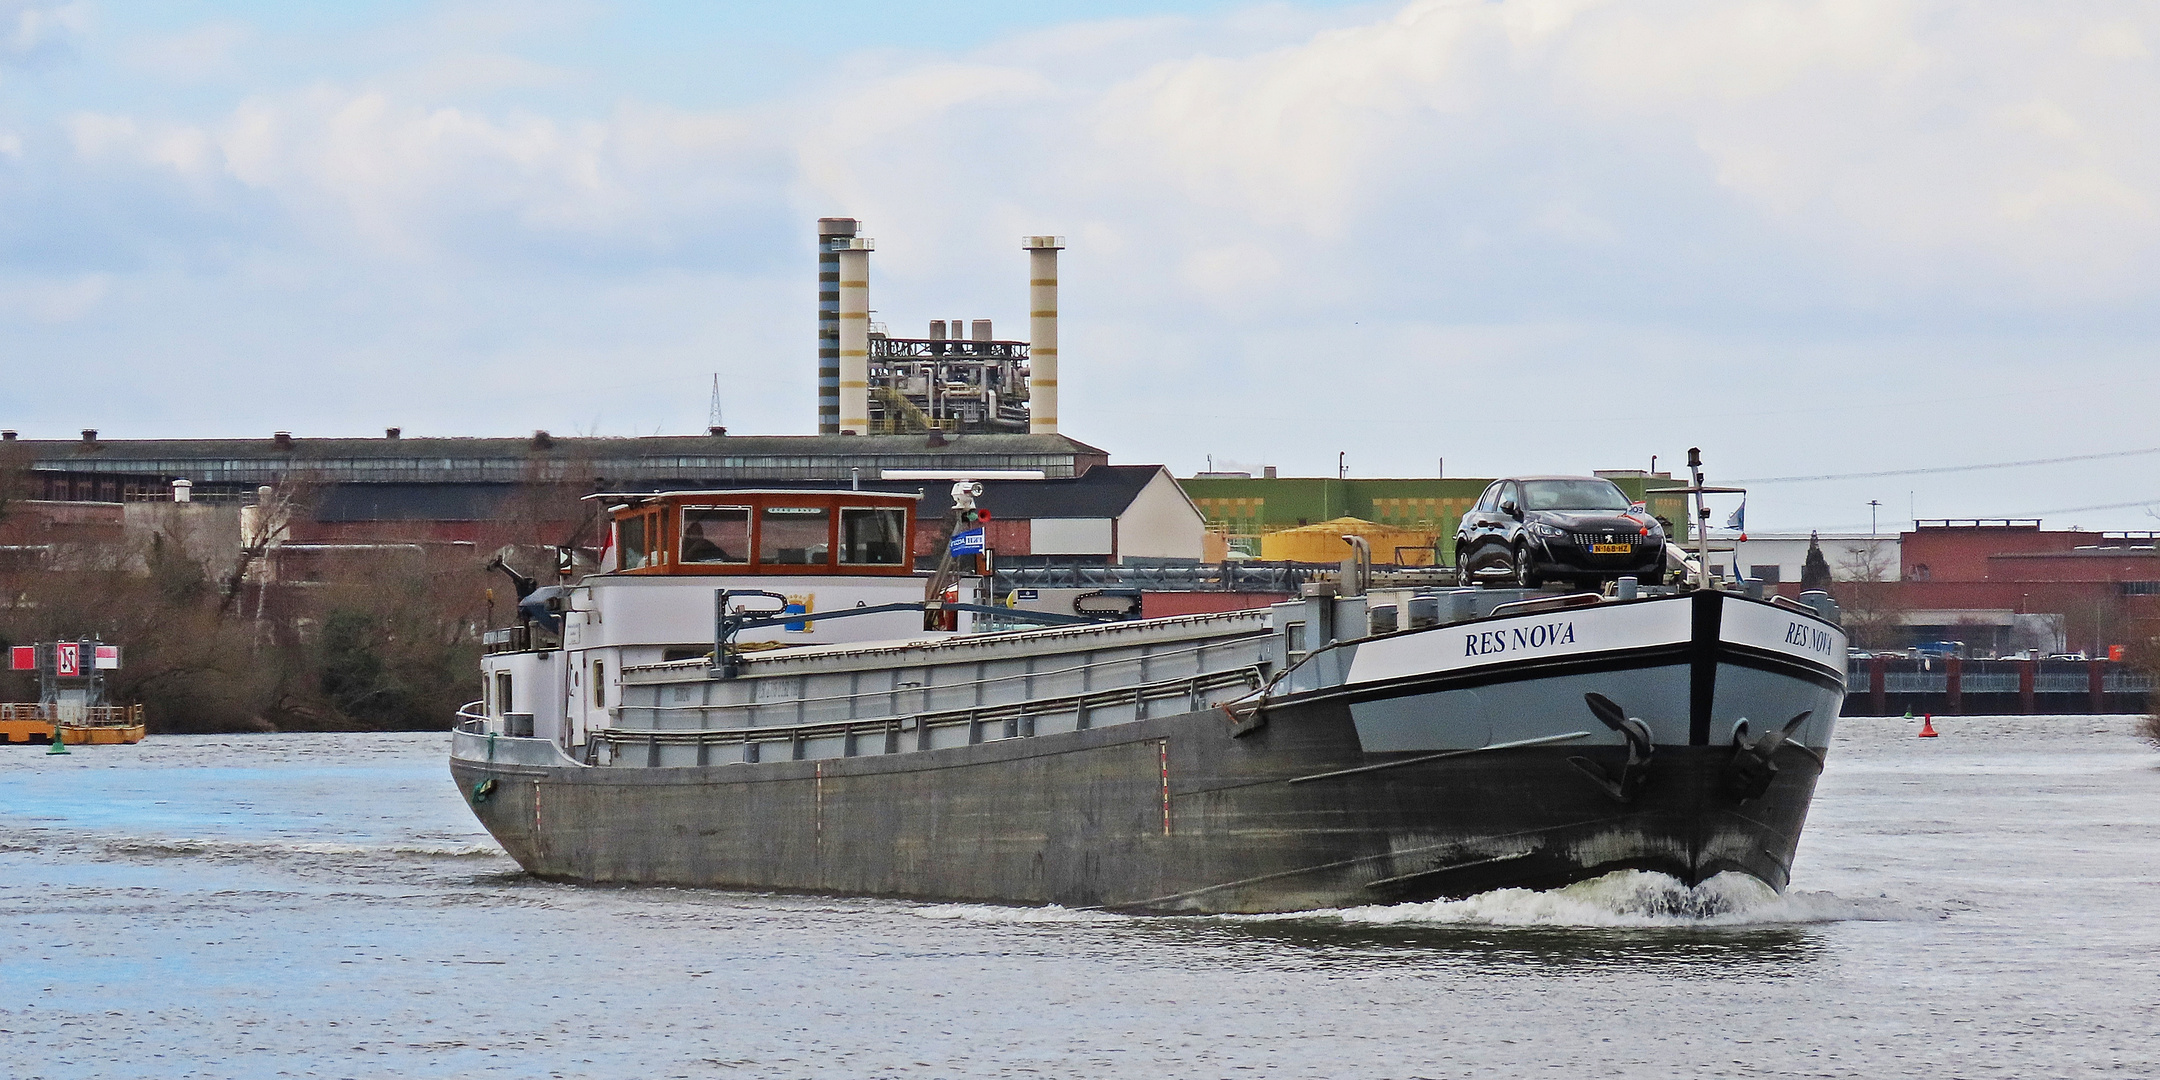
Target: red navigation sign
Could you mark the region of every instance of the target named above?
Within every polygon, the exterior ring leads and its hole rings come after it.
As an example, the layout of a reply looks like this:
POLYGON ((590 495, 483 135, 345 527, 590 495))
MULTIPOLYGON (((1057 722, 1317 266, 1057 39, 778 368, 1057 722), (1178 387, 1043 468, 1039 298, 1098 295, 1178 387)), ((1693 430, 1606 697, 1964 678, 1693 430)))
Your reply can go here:
POLYGON ((14 670, 39 671, 46 677, 97 679, 96 672, 120 669, 122 665, 122 646, 100 643, 93 638, 28 645, 10 646, 10 668, 14 670))

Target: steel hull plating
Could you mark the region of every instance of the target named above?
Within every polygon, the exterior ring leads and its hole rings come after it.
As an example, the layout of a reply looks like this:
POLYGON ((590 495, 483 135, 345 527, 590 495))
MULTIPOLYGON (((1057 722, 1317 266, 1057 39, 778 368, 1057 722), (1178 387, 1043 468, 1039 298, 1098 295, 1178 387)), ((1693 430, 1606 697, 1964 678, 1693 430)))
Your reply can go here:
MULTIPOLYGON (((1412 687, 1391 700, 1394 714, 1437 718, 1426 735, 1392 736, 1405 749, 1371 750, 1373 695, 1306 695, 1238 724, 1216 708, 1088 730, 901 755, 683 768, 624 769, 496 764, 455 756, 451 769, 482 822, 523 866, 542 878, 1194 912, 1266 912, 1462 896, 1501 887, 1554 887, 1627 867, 1661 871, 1692 883, 1723 871, 1741 871, 1783 888, 1820 768, 1831 716, 1774 754, 1774 776, 1753 798, 1734 794, 1734 745, 1663 736, 1625 799, 1598 776, 1618 774, 1629 756, 1625 742, 1590 718, 1581 693, 1615 680, 1609 660, 1601 670, 1540 672, 1517 679, 1509 736, 1556 739, 1548 745, 1495 749, 1492 727, 1450 732, 1451 699, 1472 686, 1412 687)), ((1838 692, 1802 675, 1718 662, 1715 677, 1751 689, 1747 707, 1780 720, 1838 692)), ((1620 700, 1631 711, 1675 715, 1687 730, 1702 665, 1645 665, 1619 681, 1663 700, 1620 700)))

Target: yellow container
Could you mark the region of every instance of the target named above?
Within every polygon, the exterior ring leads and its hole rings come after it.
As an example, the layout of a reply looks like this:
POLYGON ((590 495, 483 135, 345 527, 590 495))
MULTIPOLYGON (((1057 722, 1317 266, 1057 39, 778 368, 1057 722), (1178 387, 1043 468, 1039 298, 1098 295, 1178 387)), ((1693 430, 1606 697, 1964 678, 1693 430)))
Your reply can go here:
POLYGON ((1352 554, 1352 547, 1341 538, 1346 535, 1362 536, 1371 547, 1373 562, 1378 565, 1397 565, 1397 548, 1402 548, 1401 565, 1432 565, 1434 534, 1395 528, 1353 517, 1343 517, 1309 525, 1267 533, 1261 539, 1261 558, 1265 560, 1319 563, 1337 563, 1352 554))

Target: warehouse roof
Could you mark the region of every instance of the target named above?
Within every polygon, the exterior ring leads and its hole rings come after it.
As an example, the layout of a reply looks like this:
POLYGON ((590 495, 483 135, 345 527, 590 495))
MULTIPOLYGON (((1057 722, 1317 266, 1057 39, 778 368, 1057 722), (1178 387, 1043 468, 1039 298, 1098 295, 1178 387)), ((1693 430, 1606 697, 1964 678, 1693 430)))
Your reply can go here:
POLYGON ((200 484, 263 484, 298 478, 323 482, 515 483, 535 480, 713 482, 790 479, 848 479, 854 472, 901 468, 940 469, 1037 469, 1054 476, 1070 476, 1107 463, 1107 452, 1065 436, 1016 434, 828 436, 659 436, 636 438, 556 437, 538 433, 528 438, 462 438, 131 440, 13 440, 1 445, 27 458, 34 471, 190 479, 200 484))

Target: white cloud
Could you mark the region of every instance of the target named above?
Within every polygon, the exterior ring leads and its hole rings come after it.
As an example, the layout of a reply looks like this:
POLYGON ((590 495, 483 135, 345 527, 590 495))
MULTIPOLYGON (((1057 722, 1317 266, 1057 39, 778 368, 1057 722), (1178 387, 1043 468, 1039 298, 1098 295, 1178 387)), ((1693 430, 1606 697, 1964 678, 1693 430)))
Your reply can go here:
MULTIPOLYGON (((1118 167, 1129 165, 1189 203, 1326 240, 1384 213, 1419 180, 1403 209, 1439 208, 1466 196, 1483 215, 1539 212, 1484 187, 1565 188, 1570 181, 1610 190, 1672 172, 1698 174, 1797 248, 1826 252, 1864 275, 1877 265, 1966 285, 2039 290, 2073 300, 2149 287, 2136 276, 2159 240, 2160 148, 2150 136, 2149 102, 2160 99, 2160 73, 2130 45, 2160 24, 2160 8, 1744 0, 1740 2, 1636 4, 1424 0, 1394 18, 1243 59, 1201 57, 1164 65, 1108 94, 1097 123, 1118 167), (1692 143, 1699 160, 1672 159, 1672 135, 1692 143), (1528 158, 1545 167, 1543 174, 1504 176, 1528 158), (1619 165, 1621 176, 1594 175, 1591 165, 1619 165), (2101 41, 2108 60, 2075 43, 2101 41)), ((1693 214, 1681 211, 1659 231, 1686 229, 1693 214)))
POLYGON ((48 61, 68 51, 89 26, 89 7, 83 3, 51 3, 4 0, 0 5, 0 64, 33 64, 48 61))
MULTIPOLYGON (((1553 245, 1666 243, 1721 213, 1736 212, 1799 257, 1840 261, 1846 274, 2079 301, 2138 293, 2160 234, 2160 158, 2141 103, 2160 99, 2160 78, 2142 44, 2160 22, 2154 9, 1799 0, 1626 4, 1571 0, 1421 0, 1383 19, 1294 37, 1238 55, 1190 55, 1133 68, 1131 38, 1149 23, 1114 23, 964 62, 939 61, 839 79, 832 89, 778 106, 704 114, 626 103, 593 118, 456 102, 458 81, 440 76, 252 95, 223 119, 181 125, 122 115, 77 115, 72 140, 86 157, 130 156, 190 176, 218 173, 314 214, 331 212, 373 249, 408 252, 436 247, 444 216, 490 215, 497 228, 647 238, 774 185, 891 222, 981 217, 987 208, 1132 222, 1134 207, 1190 244, 1232 219, 1280 265, 1358 257, 1344 250, 1399 217, 1419 224, 1427 242, 1478 249, 1530 233, 1553 245), (1054 52, 1055 77, 1028 61, 1054 52)), ((512 55, 450 50, 426 71, 467 70, 474 85, 498 88, 569 77, 512 55)))
MULTIPOLYGON (((1941 452, 2006 435, 2003 421, 1883 432, 1898 419, 1837 400, 1803 422, 1782 420, 1795 393, 1897 392, 1918 401, 1934 383, 2042 378, 2052 363, 2150 364, 2160 248, 2160 141, 2151 137, 2160 7, 1928 0, 1424 0, 1347 18, 1265 7, 1207 19, 1130 19, 1031 32, 963 55, 825 54, 803 88, 748 107, 698 108, 640 99, 615 71, 575 67, 527 40, 575 41, 575 12, 557 7, 536 31, 508 4, 467 5, 367 39, 381 69, 259 80, 220 107, 101 101, 43 119, 7 113, 0 194, 59 223, 45 242, 0 245, 0 261, 39 259, 45 307, 14 291, 5 310, 45 326, 114 326, 113 357, 162 330, 147 287, 66 293, 87 280, 185 282, 204 349, 255 349, 266 372, 295 348, 285 337, 229 344, 215 336, 266 323, 317 343, 324 378, 456 380, 459 394, 522 371, 624 414, 635 392, 592 389, 592 374, 630 367, 693 387, 715 366, 741 372, 740 427, 797 428, 810 400, 808 230, 819 214, 859 215, 877 239, 874 304, 896 326, 947 316, 1021 318, 1020 234, 1066 234, 1067 410, 1088 437, 1138 456, 1304 454, 1316 472, 1343 448, 1357 461, 1500 468, 1444 443, 1491 436, 1455 397, 1538 404, 1544 468, 1586 467, 1676 450, 1674 389, 1714 376, 1719 396, 1763 407, 1712 434, 1741 454, 1799 431, 1840 453, 1941 452), (1618 444, 1576 434, 1612 414, 1650 418, 1618 444), (1266 416, 1255 446, 1212 436, 1266 416)), ((231 35, 174 39, 183 58, 243 79, 269 43, 231 35)), ((2029 429, 2077 424, 2070 397, 1972 403, 2029 429)), ((547 398, 529 394, 471 421, 504 431, 587 422, 522 416, 547 398)), ((2160 405, 2150 376, 2109 394, 2110 424, 2160 405)), ((701 421, 702 395, 652 405, 701 421)))
POLYGON ((0 314, 40 323, 66 323, 81 320, 92 312, 109 291, 112 279, 106 275, 86 275, 66 280, 0 280, 0 314))
POLYGON ((174 34, 156 36, 133 44, 126 52, 128 62, 134 67, 153 74, 187 82, 239 73, 237 53, 254 39, 253 29, 242 23, 220 21, 174 34))

